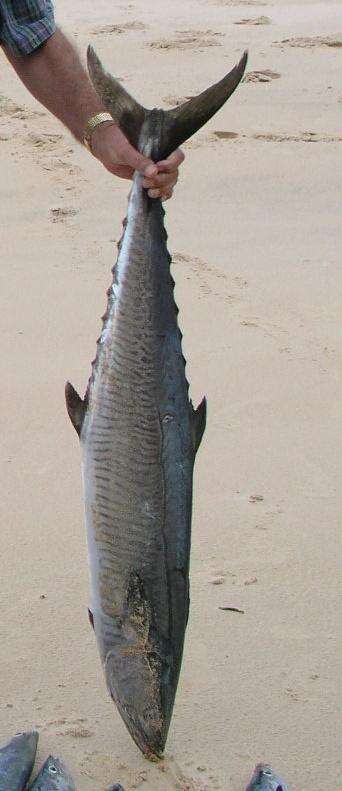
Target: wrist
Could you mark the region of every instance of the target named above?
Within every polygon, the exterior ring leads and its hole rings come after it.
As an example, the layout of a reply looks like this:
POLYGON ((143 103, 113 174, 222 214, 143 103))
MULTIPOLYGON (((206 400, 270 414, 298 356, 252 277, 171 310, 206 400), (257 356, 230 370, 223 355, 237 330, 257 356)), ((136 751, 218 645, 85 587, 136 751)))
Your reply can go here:
POLYGON ((96 143, 101 135, 100 130, 106 127, 116 125, 116 123, 108 112, 99 112, 88 119, 84 129, 83 142, 85 146, 92 154, 96 156, 96 143))

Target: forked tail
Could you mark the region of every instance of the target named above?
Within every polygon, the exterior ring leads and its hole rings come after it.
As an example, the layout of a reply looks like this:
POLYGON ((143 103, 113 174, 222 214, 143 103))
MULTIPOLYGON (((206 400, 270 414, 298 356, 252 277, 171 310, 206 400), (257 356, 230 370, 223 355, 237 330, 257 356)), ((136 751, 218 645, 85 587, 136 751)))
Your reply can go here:
POLYGON ((156 160, 165 158, 203 126, 222 106, 237 87, 243 76, 247 61, 247 52, 245 52, 239 62, 224 78, 201 93, 179 106, 167 111, 157 109, 149 110, 138 103, 123 87, 120 83, 104 70, 94 50, 89 46, 88 51, 88 67, 91 79, 97 92, 107 109, 134 147, 140 149, 147 139, 151 138, 154 144, 151 157, 156 160))

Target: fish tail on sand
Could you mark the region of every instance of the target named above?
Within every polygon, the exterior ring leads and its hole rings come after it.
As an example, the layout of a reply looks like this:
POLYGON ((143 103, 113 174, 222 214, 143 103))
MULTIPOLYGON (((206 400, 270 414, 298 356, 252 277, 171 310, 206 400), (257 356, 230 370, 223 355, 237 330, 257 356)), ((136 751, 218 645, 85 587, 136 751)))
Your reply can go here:
MULTIPOLYGON (((92 596, 90 612, 109 691, 132 737, 145 755, 151 758, 162 755, 171 719, 178 681, 189 609, 189 578, 193 467, 206 424, 206 400, 195 410, 190 400, 172 279, 162 203, 159 199, 151 199, 142 186, 143 175, 136 172, 129 199, 127 215, 111 286, 108 291, 108 304, 85 397, 81 399, 70 383, 66 387, 67 410, 81 443, 84 497, 92 596)), ((88 51, 88 67, 94 85, 105 106, 133 145, 156 161, 163 159, 192 135, 222 106, 240 82, 246 65, 246 53, 230 73, 213 86, 179 107, 169 110, 148 110, 136 102, 115 79, 104 70, 91 47, 88 51)))

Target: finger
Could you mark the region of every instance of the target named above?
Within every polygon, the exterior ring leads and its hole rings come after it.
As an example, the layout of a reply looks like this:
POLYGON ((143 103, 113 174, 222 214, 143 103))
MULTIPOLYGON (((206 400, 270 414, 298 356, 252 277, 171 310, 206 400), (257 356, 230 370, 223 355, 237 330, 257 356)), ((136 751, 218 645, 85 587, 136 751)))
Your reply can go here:
POLYGON ((179 165, 180 166, 186 157, 181 149, 177 149, 176 151, 171 154, 168 158, 157 163, 158 172, 166 172, 170 173, 178 169, 179 165))
POLYGON ((159 189, 149 189, 148 192, 148 196, 151 198, 157 198, 161 197, 161 190, 159 189))
POLYGON ((165 201, 170 199, 171 198, 173 193, 173 189, 171 187, 170 189, 163 193, 162 197, 162 201, 165 202, 165 201))
POLYGON ((170 173, 163 173, 159 174, 152 179, 144 179, 143 183, 143 187, 148 188, 162 188, 165 186, 171 186, 171 187, 175 185, 178 179, 178 171, 170 173))
POLYGON ((171 187, 165 188, 165 187, 162 189, 152 189, 148 191, 148 194, 150 198, 161 198, 162 200, 166 200, 172 196, 173 192, 173 188, 171 187))
POLYGON ((121 161, 130 166, 133 170, 137 170, 143 174, 148 178, 154 178, 158 173, 157 165, 134 149, 126 140, 120 153, 121 155, 121 161))
POLYGON ((157 174, 158 170, 157 166, 148 158, 144 156, 133 147, 120 129, 117 126, 113 125, 108 128, 108 134, 110 136, 112 164, 126 165, 133 169, 145 174, 149 177, 152 177, 157 174))

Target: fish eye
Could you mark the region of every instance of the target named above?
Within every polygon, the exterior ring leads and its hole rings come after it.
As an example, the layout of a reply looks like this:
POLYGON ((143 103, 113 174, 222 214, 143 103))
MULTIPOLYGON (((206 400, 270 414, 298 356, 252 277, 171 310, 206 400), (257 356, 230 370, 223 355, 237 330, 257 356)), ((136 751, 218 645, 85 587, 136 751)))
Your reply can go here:
POLYGON ((53 774, 57 773, 57 769, 55 765, 50 765, 49 770, 49 771, 53 774))
POLYGON ((168 414, 166 414, 163 418, 163 423, 168 423, 172 421, 174 419, 172 415, 168 414))

